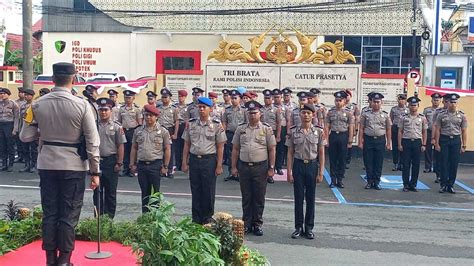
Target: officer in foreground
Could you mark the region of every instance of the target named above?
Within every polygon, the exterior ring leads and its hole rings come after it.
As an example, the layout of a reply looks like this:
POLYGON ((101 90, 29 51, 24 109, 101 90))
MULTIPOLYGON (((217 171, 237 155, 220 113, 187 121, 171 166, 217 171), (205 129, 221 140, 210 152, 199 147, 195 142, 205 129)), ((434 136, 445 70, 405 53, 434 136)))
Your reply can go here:
POLYGON ((336 186, 340 188, 344 188, 343 180, 345 177, 346 163, 348 148, 352 147, 352 143, 354 127, 354 118, 351 112, 345 108, 345 100, 347 95, 343 90, 338 92, 334 93, 335 101, 335 106, 328 111, 325 121, 326 126, 324 128, 325 132, 325 136, 329 136, 327 144, 330 158, 330 172, 331 178, 330 189, 336 186))
POLYGON ((457 170, 460 159, 460 155, 466 151, 467 145, 467 118, 463 111, 457 109, 457 104, 460 97, 457 93, 453 93, 447 95, 448 103, 448 107, 446 111, 439 113, 436 122, 436 150, 440 152, 441 170, 441 187, 439 191, 441 193, 448 192, 454 194, 455 192, 453 188, 457 175, 457 170))
POLYGON ((15 152, 14 145, 14 134, 13 136, 15 126, 18 122, 19 108, 15 102, 9 99, 11 93, 9 89, 5 88, 0 88, 0 154, 2 161, 2 171, 12 172, 14 161, 15 152))
POLYGON ((363 153, 364 164, 366 168, 366 173, 367 183, 364 189, 369 189, 373 188, 377 190, 381 190, 381 186, 379 185, 382 172, 385 149, 390 150, 392 146, 391 141, 391 121, 388 113, 381 109, 382 103, 383 95, 375 91, 371 96, 371 108, 362 113, 359 128, 359 148, 362 149, 363 153))
POLYGON ((286 142, 288 149, 288 162, 287 181, 293 184, 294 188, 295 210, 295 230, 290 237, 295 239, 304 236, 308 239, 314 239, 314 234, 312 231, 314 227, 315 197, 316 183, 322 182, 324 167, 318 169, 318 160, 320 165, 324 166, 325 161, 323 135, 322 129, 312 124, 312 118, 316 111, 314 105, 305 104, 300 107, 301 126, 295 126, 290 129, 292 132, 286 142), (303 210, 303 206, 306 199, 306 214, 303 210))
POLYGON ((222 164, 224 144, 226 141, 226 136, 224 130, 220 121, 211 119, 210 114, 213 103, 208 97, 200 97, 197 101, 199 112, 199 118, 190 119, 182 137, 185 142, 183 152, 183 163, 182 168, 183 172, 189 171, 189 175, 192 197, 192 221, 199 224, 205 224, 210 222, 214 211, 216 184, 216 177, 223 172, 222 164))
POLYGON ((37 167, 39 171, 40 180, 41 202, 43 211, 42 228, 42 247, 46 252, 46 265, 71 265, 70 260, 74 248, 75 236, 75 228, 79 219, 83 201, 86 174, 88 170, 91 176, 90 188, 94 190, 99 184, 99 148, 100 140, 94 118, 92 107, 85 101, 71 94, 75 66, 70 63, 55 63, 53 67, 53 80, 55 86, 50 93, 33 102, 31 109, 31 120, 24 121, 30 125, 23 127, 20 136, 22 142, 28 142, 39 138, 40 142, 37 167), (81 143, 81 134, 86 139, 81 143))
POLYGON ((123 165, 124 151, 124 143, 126 143, 126 138, 122 126, 117 122, 112 119, 112 111, 115 104, 110 98, 99 98, 97 101, 99 116, 99 124, 98 124, 100 140, 100 165, 101 169, 100 190, 94 190, 94 205, 98 206, 100 196, 100 214, 106 214, 113 219, 115 215, 116 207, 116 195, 119 173, 123 165))
POLYGON ((247 109, 249 122, 239 125, 236 130, 232 142, 233 147, 232 154, 232 176, 240 175, 240 185, 242 196, 243 218, 246 233, 252 232, 257 236, 263 236, 263 215, 267 182, 267 177, 273 177, 276 153, 276 141, 271 126, 260 121, 262 105, 255 101, 249 101, 244 105, 247 109))
POLYGON ((427 107, 423 110, 423 114, 427 120, 428 124, 427 134, 427 138, 428 142, 424 154, 425 163, 424 164, 424 168, 423 172, 425 173, 432 172, 436 172, 436 160, 434 160, 434 151, 433 146, 431 143, 432 135, 433 137, 432 130, 434 121, 433 120, 434 114, 438 108, 439 110, 442 97, 439 93, 433 93, 431 96, 431 106, 427 107))
POLYGON ((401 153, 401 161, 403 165, 402 173, 403 185, 403 191, 405 192, 410 191, 417 192, 417 187, 416 189, 419 173, 421 153, 425 151, 426 145, 428 124, 424 115, 418 113, 419 102, 422 101, 416 97, 410 97, 407 101, 408 103, 409 113, 400 117, 398 128, 398 149, 401 153), (411 170, 411 179, 410 176, 410 168, 411 170))

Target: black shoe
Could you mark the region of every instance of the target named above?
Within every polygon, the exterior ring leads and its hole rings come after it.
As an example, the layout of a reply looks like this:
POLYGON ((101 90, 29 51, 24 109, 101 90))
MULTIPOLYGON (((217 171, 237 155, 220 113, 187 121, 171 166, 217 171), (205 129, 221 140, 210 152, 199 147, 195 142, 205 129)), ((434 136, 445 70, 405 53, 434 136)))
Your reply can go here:
POLYGON ((73 266, 73 264, 71 263, 65 263, 61 264, 55 264, 58 266, 73 266))
POLYGON ((234 176, 233 175, 232 180, 239 182, 240 181, 239 176, 234 176))
POLYGON ((344 189, 344 185, 342 181, 342 180, 338 180, 336 184, 336 186, 342 189, 343 187, 344 189))
POLYGON ((392 171, 397 171, 398 169, 397 163, 396 165, 395 163, 392 169, 392 171))
POLYGON ((307 230, 305 233, 305 238, 308 239, 314 239, 314 232, 313 234, 312 230, 307 230))
POLYGON ((1 171, 6 171, 9 169, 7 168, 9 167, 5 166, 1 168, 1 171))
POLYGON ((274 181, 273 177, 267 177, 267 182, 271 184, 275 183, 274 182, 274 181))
POLYGON ((371 189, 372 187, 372 183, 367 183, 365 187, 365 189, 371 189))
POLYGON ((136 175, 131 172, 129 172, 128 175, 130 177, 136 177, 134 176, 136 175))
POLYGON ((292 233, 291 237, 292 239, 296 239, 301 238, 299 237, 303 235, 303 231, 302 228, 298 228, 292 233))
POLYGON ((398 172, 399 171, 402 171, 403 169, 403 167, 400 163, 397 167, 398 172))
POLYGON ((283 175, 284 174, 282 170, 283 169, 277 169, 276 172, 278 175, 283 175))
POLYGON ((431 172, 431 169, 424 169, 423 171, 424 173, 428 173, 431 172))
POLYGON ((447 188, 448 187, 444 186, 440 188, 439 193, 443 193, 447 192, 447 188))
POLYGON ((36 167, 35 166, 31 166, 31 169, 30 167, 29 173, 34 173, 36 171, 36 167))
POLYGON ((380 190, 382 189, 380 185, 377 183, 376 184, 375 183, 373 187, 375 188, 373 189, 380 190))
POLYGON ((447 186, 446 192, 447 191, 448 193, 455 194, 456 193, 452 186, 447 186))
POLYGON ((345 169, 349 169, 350 168, 348 163, 345 167, 345 169))
POLYGON ((436 183, 440 183, 440 179, 441 178, 437 177, 434 182, 436 183))
POLYGON ((418 192, 418 189, 416 187, 412 186, 411 186, 407 189, 410 191, 414 192, 418 192))
POLYGON ((409 190, 410 189, 406 186, 404 186, 402 190, 404 192, 408 192, 409 190))
POLYGON ((263 229, 259 226, 257 226, 255 227, 253 232, 255 236, 263 236, 263 229))
POLYGON ((235 178, 231 175, 230 175, 226 177, 225 176, 224 181, 234 180, 232 179, 235 178))
POLYGON ((25 172, 30 172, 31 168, 29 164, 25 164, 25 165, 26 166, 18 171, 22 173, 25 172))
POLYGON ((335 186, 335 185, 332 181, 329 186, 329 188, 334 188, 335 186))
POLYGON ((245 227, 244 230, 244 234, 250 234, 252 231, 253 233, 253 231, 252 227, 245 227))

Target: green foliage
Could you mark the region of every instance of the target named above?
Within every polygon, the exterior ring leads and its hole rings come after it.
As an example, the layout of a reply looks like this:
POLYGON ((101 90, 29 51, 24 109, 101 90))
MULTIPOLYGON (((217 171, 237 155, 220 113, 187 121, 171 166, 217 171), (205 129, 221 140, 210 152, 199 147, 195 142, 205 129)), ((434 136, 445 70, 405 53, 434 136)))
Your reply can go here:
POLYGON ((10 45, 11 47, 10 41, 7 41, 5 45, 4 64, 4 65, 9 66, 16 66, 21 68, 23 61, 22 56, 22 52, 21 50, 17 50, 11 51, 10 49, 10 45))
MULTIPOLYGON (((97 224, 97 218, 86 218, 80 222, 76 228, 76 235, 77 239, 81 240, 92 241, 96 241, 98 237, 97 224)), ((112 219, 106 215, 102 215, 101 218, 100 231, 101 229, 101 241, 108 242, 112 241, 114 230, 114 225, 112 219)))
POLYGON ((22 220, 8 221, 4 220, 0 220, 0 255, 10 251, 18 248, 35 240, 40 239, 41 235, 41 220, 34 217, 29 217, 22 220))
POLYGON ((3 211, 4 213, 4 217, 9 221, 13 221, 18 220, 20 219, 18 211, 19 211, 20 205, 16 203, 12 200, 11 200, 6 204, 2 204, 0 205, 4 207, 3 211))
POLYGON ((236 265, 239 261, 239 255, 238 257, 239 249, 242 244, 242 240, 234 234, 234 232, 232 228, 232 224, 226 219, 218 218, 215 222, 211 224, 210 229, 212 233, 219 237, 221 245, 222 245, 219 253, 220 257, 224 260, 226 264, 236 265))
POLYGON ((250 265, 248 266, 255 265, 269 265, 269 263, 267 259, 256 250, 252 250, 245 246, 240 247, 239 256, 238 254, 239 258, 240 265, 250 265))

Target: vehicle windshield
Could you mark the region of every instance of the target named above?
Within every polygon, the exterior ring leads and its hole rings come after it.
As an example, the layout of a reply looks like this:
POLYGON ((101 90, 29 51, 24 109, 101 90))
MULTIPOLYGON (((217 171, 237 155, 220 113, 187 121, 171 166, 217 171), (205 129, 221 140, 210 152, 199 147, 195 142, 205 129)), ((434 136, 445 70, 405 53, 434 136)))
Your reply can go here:
POLYGON ((88 82, 99 81, 111 81, 114 79, 112 78, 92 78, 88 80, 88 82))
POLYGON ((38 76, 36 79, 36 80, 41 81, 52 81, 52 76, 38 76))

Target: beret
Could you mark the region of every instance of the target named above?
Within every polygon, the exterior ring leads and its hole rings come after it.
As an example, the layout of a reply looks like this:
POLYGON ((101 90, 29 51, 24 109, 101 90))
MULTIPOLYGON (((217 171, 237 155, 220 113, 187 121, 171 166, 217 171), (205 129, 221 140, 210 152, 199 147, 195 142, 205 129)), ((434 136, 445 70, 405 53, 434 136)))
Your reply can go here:
POLYGON ((188 94, 186 90, 178 90, 178 96, 187 96, 188 94))
POLYGON ((352 97, 352 91, 349 89, 347 89, 343 91, 349 96, 352 97))
POLYGON ((209 92, 208 95, 209 98, 218 98, 218 94, 215 92, 209 92))
POLYGON ((156 106, 148 104, 144 106, 144 111, 152 114, 156 116, 159 116, 160 115, 160 111, 159 110, 156 106))
POLYGON ((212 100, 207 97, 199 97, 198 100, 198 104, 202 104, 208 106, 208 107, 212 107, 213 105, 213 104, 212 100))

